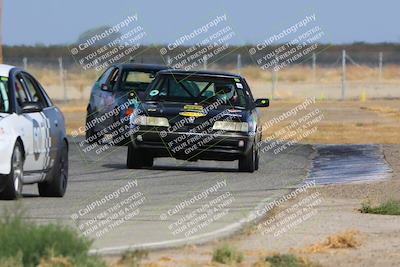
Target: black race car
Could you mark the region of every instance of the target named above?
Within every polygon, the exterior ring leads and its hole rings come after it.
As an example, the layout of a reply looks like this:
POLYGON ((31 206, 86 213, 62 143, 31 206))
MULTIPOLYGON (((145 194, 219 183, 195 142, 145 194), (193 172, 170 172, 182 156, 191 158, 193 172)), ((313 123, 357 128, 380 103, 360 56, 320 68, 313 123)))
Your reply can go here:
POLYGON ((114 65, 108 68, 98 79, 93 86, 87 108, 86 126, 85 129, 87 141, 91 143, 103 140, 104 136, 108 136, 107 140, 113 139, 120 140, 116 145, 123 145, 129 142, 129 137, 125 138, 126 132, 124 126, 128 120, 125 116, 130 115, 127 108, 129 104, 139 101, 158 71, 168 69, 166 65, 122 63, 114 65), (106 116, 111 113, 114 116, 106 116), (114 133, 118 133, 116 137, 114 133))
POLYGON ((256 107, 269 107, 269 99, 258 99, 254 101, 251 91, 245 79, 238 75, 216 72, 200 72, 176 70, 159 71, 155 79, 146 91, 142 102, 136 108, 130 118, 131 141, 128 146, 127 161, 127 168, 133 168, 152 167, 154 157, 172 157, 189 161, 204 160, 217 160, 228 161, 239 160, 238 166, 240 171, 252 172, 258 169, 259 156, 257 143, 261 140, 261 131, 256 131, 259 124, 259 114, 256 107))

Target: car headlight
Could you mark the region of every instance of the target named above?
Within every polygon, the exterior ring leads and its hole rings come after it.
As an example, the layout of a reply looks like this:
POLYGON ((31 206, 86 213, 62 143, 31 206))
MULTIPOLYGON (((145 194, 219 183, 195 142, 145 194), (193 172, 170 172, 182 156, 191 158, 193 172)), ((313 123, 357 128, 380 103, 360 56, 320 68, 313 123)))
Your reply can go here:
POLYGON ((157 126, 168 127, 170 126, 167 118, 161 117, 155 117, 143 116, 139 116, 135 118, 134 123, 134 124, 144 126, 157 126))
POLYGON ((240 122, 222 121, 216 121, 213 126, 213 130, 222 130, 229 131, 244 132, 248 132, 248 129, 249 127, 247 122, 240 122))

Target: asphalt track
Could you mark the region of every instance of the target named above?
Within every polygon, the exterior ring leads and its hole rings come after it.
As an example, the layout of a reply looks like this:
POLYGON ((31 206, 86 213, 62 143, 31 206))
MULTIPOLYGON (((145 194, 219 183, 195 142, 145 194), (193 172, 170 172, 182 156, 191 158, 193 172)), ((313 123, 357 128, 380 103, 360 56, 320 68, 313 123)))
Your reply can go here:
MULTIPOLYGON (((94 240, 93 248, 104 253, 112 253, 128 248, 144 247, 149 248, 172 246, 204 241, 230 234, 240 228, 250 219, 249 215, 257 206, 279 197, 300 184, 306 177, 313 151, 310 145, 296 145, 275 155, 270 151, 261 152, 260 169, 252 174, 237 172, 237 162, 220 162, 208 161, 188 162, 171 159, 156 159, 155 164, 151 169, 129 170, 125 168, 126 154, 126 147, 112 148, 98 155, 94 152, 84 153, 79 147, 78 140, 71 139, 69 161, 69 181, 67 193, 63 198, 44 198, 38 197, 37 185, 24 185, 24 198, 20 201, 27 217, 41 223, 58 222, 70 224, 75 226, 94 240), (119 196, 111 199, 110 195, 119 191, 119 196), (90 204, 104 201, 92 209, 90 204), (175 207, 181 203, 187 203, 184 208, 175 207), (121 212, 119 218, 110 215, 121 212), (127 188, 127 192, 121 192, 122 187, 127 188), (200 217, 206 213, 208 218, 200 217), (195 226, 203 222, 202 227, 195 226), (187 223, 185 230, 181 227, 187 223)), ((17 206, 15 201, 1 201, 0 208, 8 207, 14 210, 17 206)))
MULTIPOLYGON (((236 172, 237 162, 218 162, 208 161, 188 162, 171 159, 156 159, 154 167, 149 169, 129 170, 125 168, 126 154, 126 147, 112 148, 98 155, 93 152, 84 153, 75 139, 70 143, 70 170, 68 190, 64 198, 38 198, 37 185, 24 185, 24 197, 21 201, 27 217, 41 223, 56 222, 65 223, 78 228, 83 233, 94 240, 93 252, 108 253, 117 253, 127 249, 142 248, 160 248, 207 241, 228 235, 240 229, 246 223, 257 218, 253 214, 270 201, 277 199, 315 176, 318 181, 318 167, 327 159, 320 159, 330 150, 337 151, 337 147, 317 146, 317 149, 309 145, 294 145, 276 154, 271 151, 264 151, 260 156, 260 169, 252 174, 236 172)), ((0 209, 7 207, 13 209, 17 208, 16 201, 1 201, 0 209)), ((353 147, 350 151, 357 151, 361 147, 353 147)), ((372 154, 380 149, 377 145, 372 154)), ((370 166, 374 161, 366 161, 370 166)), ((344 146, 338 150, 343 152, 344 146)), ((377 156, 378 162, 382 158, 377 156)))

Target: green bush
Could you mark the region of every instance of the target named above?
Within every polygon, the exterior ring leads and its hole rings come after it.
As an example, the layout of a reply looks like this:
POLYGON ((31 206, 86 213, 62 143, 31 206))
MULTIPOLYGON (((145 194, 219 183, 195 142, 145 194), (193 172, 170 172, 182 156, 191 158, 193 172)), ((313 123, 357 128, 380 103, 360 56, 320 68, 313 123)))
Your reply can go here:
POLYGON ((300 259, 294 255, 290 254, 283 254, 281 255, 277 255, 266 257, 265 261, 269 263, 271 267, 316 267, 320 266, 320 265, 309 262, 305 262, 304 260, 300 259))
POLYGON ((376 207, 371 206, 370 202, 366 202, 362 204, 362 208, 359 210, 363 213, 379 214, 384 215, 400 215, 400 201, 390 200, 384 203, 383 203, 376 207))
POLYGON ((92 242, 80 236, 76 231, 69 227, 56 224, 39 225, 23 219, 23 214, 19 212, 11 214, 7 210, 0 220, 0 262, 22 261, 23 266, 36 266, 40 263, 42 259, 53 257, 62 257, 70 260, 73 266, 105 266, 103 262, 96 257, 88 256, 88 252, 92 242))
POLYGON ((235 249, 226 244, 223 245, 214 250, 212 260, 219 263, 227 264, 238 263, 242 262, 243 258, 243 254, 235 249))

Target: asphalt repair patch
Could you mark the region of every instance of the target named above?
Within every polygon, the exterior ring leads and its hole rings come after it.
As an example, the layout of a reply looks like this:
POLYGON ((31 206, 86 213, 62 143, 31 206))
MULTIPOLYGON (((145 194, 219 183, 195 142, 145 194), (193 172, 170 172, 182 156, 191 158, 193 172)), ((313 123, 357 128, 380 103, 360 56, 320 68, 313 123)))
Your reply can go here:
POLYGON ((354 182, 376 181, 378 180, 387 179, 391 170, 389 166, 384 159, 382 146, 374 144, 367 144, 363 145, 315 145, 314 147, 317 153, 316 157, 313 160, 311 169, 305 182, 315 180, 315 183, 320 185, 331 184, 338 184, 354 182))

